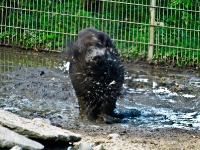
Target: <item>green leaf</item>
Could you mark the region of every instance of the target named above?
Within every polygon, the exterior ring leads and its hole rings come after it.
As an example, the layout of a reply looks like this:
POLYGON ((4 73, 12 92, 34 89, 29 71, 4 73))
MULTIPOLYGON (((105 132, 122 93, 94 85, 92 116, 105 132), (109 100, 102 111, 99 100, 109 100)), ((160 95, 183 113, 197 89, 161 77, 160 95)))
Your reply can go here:
POLYGON ((53 39, 55 35, 53 34, 51 34, 46 37, 49 39, 53 39))

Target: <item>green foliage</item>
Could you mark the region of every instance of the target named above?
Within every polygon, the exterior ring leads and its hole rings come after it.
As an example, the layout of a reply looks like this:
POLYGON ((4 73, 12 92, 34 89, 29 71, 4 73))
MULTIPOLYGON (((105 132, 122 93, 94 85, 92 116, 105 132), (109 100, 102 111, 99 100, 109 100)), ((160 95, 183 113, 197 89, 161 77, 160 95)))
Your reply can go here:
POLYGON ((200 57, 199 56, 200 45, 198 29, 199 31, 200 23, 199 19, 200 15, 197 11, 200 11, 199 7, 196 6, 200 5, 198 1, 188 0, 171 0, 167 3, 163 4, 165 8, 166 7, 171 8, 169 9, 161 9, 160 12, 161 14, 165 14, 165 16, 161 17, 159 21, 164 23, 166 27, 157 27, 155 28, 156 36, 156 42, 159 44, 163 45, 167 45, 167 47, 162 46, 158 47, 154 54, 154 59, 158 60, 162 60, 166 62, 173 62, 177 65, 179 66, 186 65, 198 65, 200 57))
MULTIPOLYGON (((24 1, 20 0, 16 3, 16 0, 8 0, 7 5, 5 0, 0 2, 1 6, 14 6, 20 9, 7 9, 3 7, 0 10, 4 18, 1 18, 5 24, 0 35, 0 42, 5 42, 12 39, 15 44, 28 48, 38 48, 50 50, 62 50, 63 44, 67 41, 75 40, 78 30, 88 27, 93 27, 106 32, 110 35, 123 57, 127 58, 146 57, 148 52, 149 32, 149 10, 150 0, 120 0, 116 1, 76 0, 70 0, 66 1, 62 0, 45 0, 41 1, 37 0, 28 0, 24 1), (7 11, 7 16, 3 13, 7 11)), ((157 1, 157 6, 163 6, 156 8, 156 21, 164 23, 164 26, 156 26, 154 43, 162 46, 155 46, 154 59, 161 61, 174 61, 178 65, 196 63, 200 60, 199 52, 196 50, 200 49, 199 39, 200 21, 199 7, 196 5, 200 5, 198 0, 165 0, 161 1, 157 1), (195 51, 189 50, 191 49, 195 49, 195 51)))
MULTIPOLYGON (((148 11, 147 7, 143 8, 142 5, 133 6, 121 5, 121 3, 105 2, 101 3, 100 12, 93 11, 85 9, 83 2, 85 3, 89 2, 83 0, 79 2, 72 0, 66 2, 61 0, 61 1, 48 0, 40 1, 36 0, 30 1, 28 0, 24 2, 19 1, 18 5, 19 9, 14 9, 10 11, 8 16, 5 21, 10 28, 5 28, 0 38, 5 40, 13 39, 13 33, 17 33, 15 35, 14 42, 27 48, 32 47, 32 48, 36 47, 44 49, 52 49, 61 50, 64 40, 68 40, 68 41, 76 39, 76 35, 79 29, 87 27, 93 27, 106 32, 114 39, 115 43, 121 45, 119 48, 125 53, 129 51, 126 49, 134 49, 134 47, 130 47, 130 44, 126 44, 126 42, 120 42, 120 40, 127 41, 132 42, 130 41, 148 42, 148 29, 144 25, 136 26, 131 23, 126 23, 126 21, 131 22, 148 22, 148 16, 143 14, 139 17, 133 17, 133 13, 136 16, 140 14, 140 10, 148 11), (12 27, 16 27, 16 26, 20 28, 13 29, 12 27), (103 19, 96 19, 101 18, 103 19)), ((95 3, 95 1, 88 1, 91 3, 95 3)), ((6 5, 5 0, 2 5, 6 5)), ((14 0, 10 3, 14 5, 14 0)), ((141 4, 139 0, 136 3, 141 4)))

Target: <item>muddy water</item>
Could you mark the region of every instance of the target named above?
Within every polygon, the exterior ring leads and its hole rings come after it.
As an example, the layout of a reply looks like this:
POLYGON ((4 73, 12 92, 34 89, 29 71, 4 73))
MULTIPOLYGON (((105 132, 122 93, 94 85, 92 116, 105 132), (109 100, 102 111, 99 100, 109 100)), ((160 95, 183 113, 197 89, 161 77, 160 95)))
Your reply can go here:
POLYGON ((158 127, 168 127, 191 128, 200 128, 200 119, 199 112, 200 108, 199 99, 199 87, 200 79, 197 74, 181 73, 180 71, 156 70, 152 70, 144 68, 139 68, 133 67, 128 69, 128 73, 126 75, 126 80, 124 85, 124 89, 125 93, 121 99, 119 100, 124 102, 124 107, 128 109, 129 108, 136 108, 142 112, 142 114, 140 117, 132 118, 131 120, 133 125, 139 126, 158 127))
MULTIPOLYGON (((0 107, 15 113, 29 118, 42 117, 50 119, 54 125, 62 126, 67 123, 73 124, 78 122, 78 107, 76 99, 67 71, 65 71, 66 66, 57 58, 50 54, 37 55, 26 53, 6 52, 0 51, 0 71, 1 75, 0 80, 0 107)), ((122 94, 117 101, 117 107, 121 109, 130 109, 132 108, 140 110, 142 115, 134 118, 125 118, 129 122, 126 124, 122 124, 122 126, 138 126, 158 128, 167 127, 173 127, 193 129, 200 129, 200 115, 199 111, 200 106, 199 102, 200 84, 200 78, 198 74, 191 73, 187 73, 183 70, 175 71, 153 69, 131 66, 126 67, 125 82, 123 86, 122 94)))

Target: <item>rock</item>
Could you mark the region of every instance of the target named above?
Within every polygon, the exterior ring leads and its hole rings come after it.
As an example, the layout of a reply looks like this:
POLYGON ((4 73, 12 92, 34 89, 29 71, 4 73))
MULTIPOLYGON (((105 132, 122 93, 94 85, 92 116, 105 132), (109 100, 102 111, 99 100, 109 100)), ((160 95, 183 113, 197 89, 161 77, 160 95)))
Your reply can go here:
POLYGON ((39 143, 29 139, 26 137, 14 132, 15 131, 12 131, 4 127, 0 126, 0 148, 12 148, 12 150, 20 150, 19 148, 21 147, 22 149, 37 150, 43 149, 44 147, 43 145, 39 143), (14 145, 18 145, 17 147, 14 145))
POLYGON ((20 134, 25 135, 28 137, 40 140, 47 140, 59 142, 77 142, 81 140, 81 136, 80 134, 76 134, 64 129, 59 128, 48 124, 38 122, 34 122, 34 121, 29 119, 23 118, 9 112, 0 109, 0 123, 1 125, 9 128, 20 134))
POLYGON ((51 121, 49 119, 41 118, 34 118, 32 121, 34 122, 47 124, 51 125, 51 121))
POLYGON ((103 145, 100 144, 100 145, 94 147, 93 150, 105 150, 103 146, 103 145))
POLYGON ((81 143, 78 145, 78 146, 77 150, 93 150, 91 145, 89 143, 85 142, 81 143))
POLYGON ((18 146, 14 146, 14 147, 9 150, 22 150, 22 148, 18 146))
POLYGON ((111 134, 110 133, 107 137, 109 138, 107 139, 120 140, 121 140, 121 136, 119 134, 115 133, 111 134))

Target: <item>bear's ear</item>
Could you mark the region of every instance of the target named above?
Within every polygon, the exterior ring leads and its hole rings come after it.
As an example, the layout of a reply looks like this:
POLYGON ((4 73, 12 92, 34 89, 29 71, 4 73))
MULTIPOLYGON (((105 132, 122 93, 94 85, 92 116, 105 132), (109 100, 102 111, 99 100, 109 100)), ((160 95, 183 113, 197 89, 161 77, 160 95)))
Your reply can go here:
POLYGON ((110 38, 106 33, 100 32, 98 34, 98 38, 105 47, 113 47, 113 44, 110 38))

